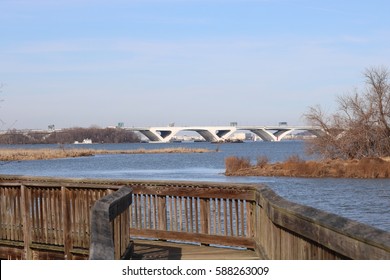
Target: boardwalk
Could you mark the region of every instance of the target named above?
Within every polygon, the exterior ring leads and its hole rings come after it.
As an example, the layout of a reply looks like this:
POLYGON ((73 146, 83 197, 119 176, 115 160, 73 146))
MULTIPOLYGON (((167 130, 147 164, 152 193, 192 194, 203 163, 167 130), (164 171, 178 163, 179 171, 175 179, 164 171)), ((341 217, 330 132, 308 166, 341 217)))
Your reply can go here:
POLYGON ((202 245, 187 244, 170 242, 160 241, 145 240, 135 239, 135 249, 133 259, 166 260, 256 260, 260 259, 254 250, 242 249, 234 249, 217 247, 202 245))
POLYGON ((269 259, 390 259, 390 233, 316 209, 286 201, 264 185, 193 182, 172 182, 113 180, 67 179, 7 176, 1 175, 0 183, 0 259, 129 259, 135 248, 135 258, 150 259, 251 259, 260 257, 269 259), (182 245, 167 242, 171 240, 201 245, 182 245), (244 250, 222 249, 222 246, 246 248, 244 250), (146 239, 160 240, 149 243, 146 239), (213 247, 217 243, 219 248, 213 247))

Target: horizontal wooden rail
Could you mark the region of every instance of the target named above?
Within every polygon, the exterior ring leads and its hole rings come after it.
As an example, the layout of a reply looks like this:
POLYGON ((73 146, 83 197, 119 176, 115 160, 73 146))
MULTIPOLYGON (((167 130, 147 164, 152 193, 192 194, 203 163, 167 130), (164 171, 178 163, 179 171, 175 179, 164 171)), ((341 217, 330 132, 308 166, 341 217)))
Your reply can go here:
POLYGON ((257 246, 257 250, 261 251, 267 257, 271 259, 390 259, 390 233, 376 228, 307 206, 303 206, 286 200, 279 196, 267 187, 259 187, 256 193, 256 234, 255 238, 257 246))
POLYGON ((101 191, 105 189, 115 190, 125 185, 133 189, 133 202, 130 209, 130 233, 132 237, 141 237, 243 247, 255 250, 265 258, 274 259, 390 259, 390 233, 316 209, 287 201, 265 186, 254 184, 235 184, 192 182, 155 182, 116 180, 68 179, 0 176, 1 223, 0 234, 0 248, 12 242, 19 242, 23 246, 32 248, 39 245, 56 242, 53 246, 65 246, 73 257, 78 256, 74 251, 85 246, 84 235, 89 235, 79 217, 74 216, 74 211, 85 212, 83 205, 93 201, 89 197, 103 197, 95 193, 81 196, 83 188, 87 187, 101 191), (57 216, 45 209, 57 209, 63 212, 71 210, 70 220, 63 225, 57 221, 57 216), (64 199, 60 192, 66 193, 72 202, 68 204, 60 203, 64 199), (31 234, 27 238, 24 233, 30 219, 31 234), (27 205, 24 197, 37 197, 27 205), (23 213, 30 208, 29 220, 23 213), (44 184, 48 190, 48 194, 42 190, 44 184), (71 186, 78 186, 73 190, 67 188, 71 186), (49 218, 50 223, 41 223, 49 218), (74 237, 65 239, 67 235, 74 237), (59 191, 56 186, 61 186, 59 191))

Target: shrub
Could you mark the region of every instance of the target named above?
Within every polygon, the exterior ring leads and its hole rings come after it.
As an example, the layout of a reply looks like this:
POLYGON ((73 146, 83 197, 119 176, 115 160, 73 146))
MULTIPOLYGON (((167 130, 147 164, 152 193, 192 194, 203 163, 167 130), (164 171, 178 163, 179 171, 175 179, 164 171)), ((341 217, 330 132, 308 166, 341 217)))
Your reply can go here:
POLYGON ((225 159, 226 174, 230 174, 239 170, 240 170, 252 167, 251 166, 250 159, 246 157, 236 157, 232 156, 225 159))
POLYGON ((261 156, 257 157, 257 161, 256 166, 262 168, 264 168, 269 162, 269 161, 268 157, 263 155, 264 156, 261 156))

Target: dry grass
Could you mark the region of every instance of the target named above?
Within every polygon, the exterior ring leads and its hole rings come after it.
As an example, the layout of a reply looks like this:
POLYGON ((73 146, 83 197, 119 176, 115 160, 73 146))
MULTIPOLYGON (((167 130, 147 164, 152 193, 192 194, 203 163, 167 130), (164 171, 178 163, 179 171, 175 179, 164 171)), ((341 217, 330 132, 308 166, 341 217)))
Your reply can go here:
POLYGON ((250 159, 249 158, 241 157, 229 157, 225 159, 226 173, 229 174, 234 174, 235 172, 239 172, 240 170, 247 169, 251 167, 250 159))
MULTIPOLYGON (((242 168, 237 167, 236 169, 232 169, 231 166, 226 166, 226 170, 225 174, 229 176, 279 176, 296 177, 319 178, 325 177, 342 178, 390 178, 390 162, 380 158, 366 158, 359 160, 337 160, 315 161, 305 161, 294 155, 283 162, 271 163, 265 163, 255 166, 249 165, 242 168)), ((234 159, 229 159, 230 162, 234 162, 234 159)))
POLYGON ((96 155, 107 154, 146 154, 169 153, 201 153, 212 152, 211 150, 205 149, 172 148, 165 148, 161 149, 148 149, 126 150, 105 150, 83 149, 0 149, 0 161, 10 161, 33 160, 42 160, 59 158, 78 157, 92 156, 96 155))

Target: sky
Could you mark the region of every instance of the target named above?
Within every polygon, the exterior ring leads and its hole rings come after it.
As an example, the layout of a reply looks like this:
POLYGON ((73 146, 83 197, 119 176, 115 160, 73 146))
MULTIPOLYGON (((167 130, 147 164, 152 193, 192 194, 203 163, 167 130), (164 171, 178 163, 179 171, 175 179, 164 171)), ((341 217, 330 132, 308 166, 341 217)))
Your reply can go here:
POLYGON ((53 124, 58 128, 99 126, 104 127, 123 122, 125 126, 165 126, 172 122, 177 126, 228 125, 231 121, 242 125, 275 125, 282 120, 292 125, 306 125, 304 114, 310 106, 321 105, 328 113, 336 110, 336 96, 350 93, 356 89, 364 89, 363 73, 367 68, 381 66, 390 67, 390 1, 289 0, 112 0, 0 0, 0 130, 15 129, 44 129, 53 124))

